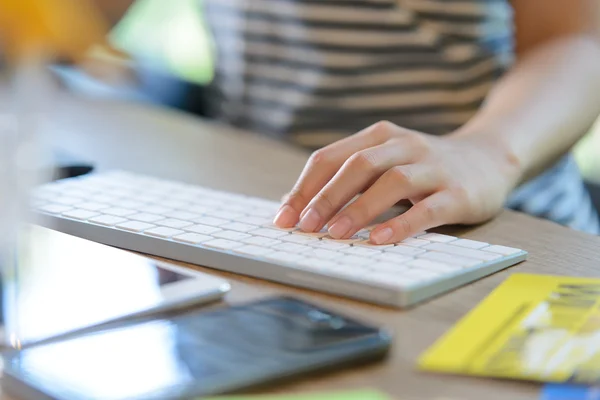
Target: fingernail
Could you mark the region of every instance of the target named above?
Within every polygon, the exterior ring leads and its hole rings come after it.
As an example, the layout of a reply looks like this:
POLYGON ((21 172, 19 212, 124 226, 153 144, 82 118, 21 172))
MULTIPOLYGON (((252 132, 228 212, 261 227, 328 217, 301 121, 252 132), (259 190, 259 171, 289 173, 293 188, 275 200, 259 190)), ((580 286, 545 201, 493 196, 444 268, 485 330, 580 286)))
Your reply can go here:
POLYGON ((393 235, 393 231, 391 228, 387 227, 380 230, 375 231, 371 233, 371 241, 375 244, 384 244, 389 241, 392 237, 393 235))
POLYGON ((340 239, 344 237, 352 227, 352 223, 351 219, 347 216, 343 216, 337 220, 332 226, 330 226, 328 231, 331 237, 335 239, 340 239))
POLYGON ((273 223, 277 226, 282 228, 286 228, 295 225, 297 218, 297 214, 293 208, 288 205, 284 205, 279 211, 275 217, 273 223))
POLYGON ((299 225, 300 229, 306 232, 314 232, 319 225, 321 221, 321 217, 315 209, 311 208, 305 214, 300 221, 299 225))

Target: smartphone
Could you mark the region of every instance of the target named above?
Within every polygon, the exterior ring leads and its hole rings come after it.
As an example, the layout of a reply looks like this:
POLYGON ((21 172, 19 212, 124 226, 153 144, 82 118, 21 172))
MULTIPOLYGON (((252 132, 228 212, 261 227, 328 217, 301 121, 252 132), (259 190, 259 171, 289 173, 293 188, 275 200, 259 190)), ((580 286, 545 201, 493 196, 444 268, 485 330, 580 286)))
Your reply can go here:
POLYGON ((218 300, 230 289, 229 283, 221 278, 188 270, 132 253, 37 226, 30 226, 24 234, 28 241, 12 269, 2 271, 2 305, 5 331, 8 342, 5 346, 20 348, 36 343, 104 325, 168 310, 192 306, 218 300))
POLYGON ((114 400, 121 399, 170 399, 191 398, 236 392, 306 373, 358 364, 383 358, 390 348, 391 336, 382 329, 367 325, 317 306, 290 297, 278 297, 230 308, 221 308, 207 312, 190 312, 91 334, 4 354, 3 390, 25 399, 66 399, 73 400, 96 399, 114 400))

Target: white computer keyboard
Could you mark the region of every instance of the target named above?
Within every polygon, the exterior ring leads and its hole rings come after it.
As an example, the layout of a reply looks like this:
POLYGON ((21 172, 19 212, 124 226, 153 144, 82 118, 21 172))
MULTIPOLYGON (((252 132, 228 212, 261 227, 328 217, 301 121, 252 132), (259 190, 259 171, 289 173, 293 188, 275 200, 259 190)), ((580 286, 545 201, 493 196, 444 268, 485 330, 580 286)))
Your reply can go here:
POLYGON ((119 171, 115 171, 53 182, 36 189, 32 196, 33 208, 43 215, 43 224, 67 233, 114 246, 205 266, 392 306, 407 306, 480 278, 524 260, 527 252, 517 249, 433 233, 423 233, 395 245, 375 246, 368 242, 369 230, 362 230, 349 240, 332 240, 325 233, 307 234, 294 229, 281 230, 272 226, 272 219, 279 206, 277 202, 119 171))

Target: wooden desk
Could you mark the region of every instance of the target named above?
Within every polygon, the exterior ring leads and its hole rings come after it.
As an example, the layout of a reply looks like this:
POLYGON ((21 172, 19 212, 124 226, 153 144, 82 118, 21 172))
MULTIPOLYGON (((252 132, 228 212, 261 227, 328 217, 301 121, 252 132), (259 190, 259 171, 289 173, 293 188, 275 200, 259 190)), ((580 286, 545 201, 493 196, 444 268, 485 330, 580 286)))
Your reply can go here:
MULTIPOLYGON (((522 248, 530 252, 529 261, 406 311, 393 310, 281 285, 192 266, 230 279, 234 288, 225 301, 234 304, 276 294, 291 294, 392 329, 396 336, 391 356, 387 361, 363 368, 338 372, 271 388, 275 392, 333 390, 374 387, 401 399, 537 399, 540 385, 429 374, 414 371, 415 361, 420 354, 499 284, 513 272, 525 272, 600 277, 600 238, 578 233, 548 222, 507 211, 493 221, 480 227, 449 231, 473 239, 522 248)), ((60 148, 97 162, 98 169, 120 168, 255 195, 277 199, 291 186, 305 162, 307 154, 279 143, 228 129, 175 113, 132 105, 84 101, 77 102, 67 98, 58 105, 59 112, 49 137, 60 148)))

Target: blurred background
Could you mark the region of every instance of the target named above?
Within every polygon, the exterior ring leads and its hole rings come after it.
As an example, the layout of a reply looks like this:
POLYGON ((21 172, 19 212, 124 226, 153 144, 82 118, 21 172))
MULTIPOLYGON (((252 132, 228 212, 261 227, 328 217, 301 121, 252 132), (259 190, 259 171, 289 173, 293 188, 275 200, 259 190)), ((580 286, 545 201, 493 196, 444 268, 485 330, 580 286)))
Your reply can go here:
MULTIPOLYGON (((111 39, 115 46, 122 48, 135 57, 149 61, 148 65, 157 66, 157 70, 143 73, 143 84, 142 92, 133 93, 124 91, 114 91, 81 79, 74 73, 65 77, 74 89, 102 95, 108 94, 118 96, 135 96, 139 99, 157 102, 191 112, 202 114, 202 104, 189 100, 196 97, 198 85, 208 84, 213 76, 210 35, 205 28, 198 0, 180 0, 168 2, 161 0, 136 0, 129 9, 125 17, 112 28, 111 39), (165 77, 160 71, 168 72, 165 77)), ((575 148, 576 158, 596 203, 600 209, 600 123, 599 122, 575 148)), ((106 0, 107 9, 114 8, 114 15, 119 15, 125 2, 121 0, 106 0)))
MULTIPOLYGON (((206 112, 202 99, 204 94, 202 87, 213 79, 213 65, 210 35, 203 23, 201 0, 102 0, 102 7, 110 25, 110 42, 116 48, 124 50, 134 60, 109 59, 109 69, 93 66, 94 72, 109 79, 93 79, 79 69, 66 64, 54 67, 54 71, 61 79, 62 83, 73 91, 91 96, 104 96, 150 102, 204 116, 206 112), (110 84, 113 72, 111 67, 120 66, 125 72, 135 65, 136 85, 110 84)), ((600 209, 600 124, 599 122, 575 148, 576 158, 596 203, 600 209)), ((105 54, 95 60, 108 59, 105 54)))

